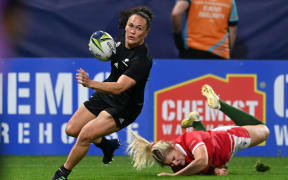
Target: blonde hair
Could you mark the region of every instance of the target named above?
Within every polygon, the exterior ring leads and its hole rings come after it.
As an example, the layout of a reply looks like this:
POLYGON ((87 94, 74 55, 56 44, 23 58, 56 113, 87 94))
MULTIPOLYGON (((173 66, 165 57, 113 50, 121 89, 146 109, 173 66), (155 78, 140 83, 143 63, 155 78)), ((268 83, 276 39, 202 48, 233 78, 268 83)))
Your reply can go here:
POLYGON ((154 165, 155 161, 159 163, 161 166, 165 165, 164 163, 166 156, 169 151, 173 149, 172 142, 164 141, 160 141, 156 143, 153 143, 148 141, 134 132, 132 131, 134 138, 127 148, 128 155, 132 158, 132 163, 134 168, 138 170, 145 168, 146 166, 151 167, 154 165))

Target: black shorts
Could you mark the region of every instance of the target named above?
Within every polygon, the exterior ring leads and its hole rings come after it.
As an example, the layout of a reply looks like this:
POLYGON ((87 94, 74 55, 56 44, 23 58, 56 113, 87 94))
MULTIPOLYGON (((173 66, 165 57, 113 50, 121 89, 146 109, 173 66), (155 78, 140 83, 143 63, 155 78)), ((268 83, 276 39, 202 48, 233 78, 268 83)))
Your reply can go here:
POLYGON ((136 119, 141 112, 143 105, 143 104, 136 105, 134 104, 129 104, 126 106, 118 106, 112 105, 110 104, 106 101, 96 92, 86 102, 84 102, 85 107, 92 113, 97 116, 98 116, 101 111, 105 111, 109 113, 114 119, 116 123, 117 127, 121 129, 127 126, 136 120, 136 119))

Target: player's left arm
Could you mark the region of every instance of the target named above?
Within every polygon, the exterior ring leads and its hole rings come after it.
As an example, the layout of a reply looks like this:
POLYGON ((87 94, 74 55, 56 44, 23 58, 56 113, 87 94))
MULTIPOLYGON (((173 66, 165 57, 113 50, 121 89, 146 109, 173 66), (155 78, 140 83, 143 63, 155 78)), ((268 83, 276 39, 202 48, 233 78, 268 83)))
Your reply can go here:
POLYGON ((120 94, 130 88, 136 84, 136 81, 126 75, 121 75, 117 81, 118 82, 102 82, 91 80, 88 75, 86 71, 81 68, 78 71, 77 69, 76 79, 77 79, 79 84, 81 84, 85 87, 90 88, 99 92, 110 94, 120 94))
POLYGON ((203 170, 208 166, 208 153, 205 144, 203 144, 199 146, 194 150, 194 160, 188 165, 186 167, 175 173, 161 173, 157 175, 159 176, 188 176, 200 173, 203 170))
POLYGON ((214 171, 215 175, 220 176, 227 176, 228 174, 228 169, 223 167, 224 168, 215 168, 214 171))

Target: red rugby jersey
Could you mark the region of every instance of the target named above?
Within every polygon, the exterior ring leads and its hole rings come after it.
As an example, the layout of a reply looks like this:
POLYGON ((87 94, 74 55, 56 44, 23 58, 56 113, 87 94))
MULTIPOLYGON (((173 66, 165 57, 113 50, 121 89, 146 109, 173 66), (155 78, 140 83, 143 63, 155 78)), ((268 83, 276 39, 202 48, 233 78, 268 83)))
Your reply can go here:
POLYGON ((176 172, 187 166, 193 159, 194 161, 194 156, 193 154, 196 148, 203 144, 206 146, 208 154, 208 161, 209 159, 208 166, 200 173, 206 173, 209 171, 210 167, 219 167, 223 166, 230 160, 231 154, 232 143, 230 139, 227 131, 193 131, 191 132, 187 132, 181 135, 176 139, 174 141, 175 144, 179 144, 183 149, 186 153, 185 157, 186 161, 185 166, 180 166, 172 168, 173 171, 176 172))

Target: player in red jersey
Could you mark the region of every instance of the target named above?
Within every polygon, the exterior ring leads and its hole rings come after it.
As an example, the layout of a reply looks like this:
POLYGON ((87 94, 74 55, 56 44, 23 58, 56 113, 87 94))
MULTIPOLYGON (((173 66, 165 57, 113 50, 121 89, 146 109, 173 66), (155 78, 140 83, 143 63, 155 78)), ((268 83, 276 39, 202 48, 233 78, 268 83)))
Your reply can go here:
MULTIPOLYGON (((202 94, 208 99, 208 105, 210 108, 219 109, 233 120, 237 126, 224 126, 208 131, 197 131, 187 132, 181 135, 173 141, 159 141, 155 143, 151 143, 134 133, 135 138, 128 147, 128 152, 133 160, 133 166, 138 169, 144 168, 146 165, 151 166, 155 161, 163 166, 167 165, 171 167, 174 173, 163 172, 158 174, 158 176, 187 176, 195 174, 206 174, 227 175, 228 171, 225 167, 235 153, 240 150, 255 146, 266 140, 269 135, 269 129, 261 121, 247 113, 231 106, 220 100, 213 90, 209 85, 204 85, 202 88, 202 94)), ((189 114, 188 118, 182 121, 182 125, 184 128, 192 126, 198 129, 205 128, 198 119, 198 112, 193 112, 189 114)))

